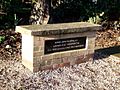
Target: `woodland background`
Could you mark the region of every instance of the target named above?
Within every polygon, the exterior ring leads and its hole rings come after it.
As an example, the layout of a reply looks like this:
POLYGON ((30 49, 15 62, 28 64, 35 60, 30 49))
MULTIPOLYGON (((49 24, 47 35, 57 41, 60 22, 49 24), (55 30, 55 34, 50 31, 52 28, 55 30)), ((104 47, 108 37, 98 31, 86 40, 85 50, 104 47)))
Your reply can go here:
POLYGON ((40 19, 37 19, 40 18, 42 19, 39 22, 39 24, 43 24, 40 22, 45 20, 42 18, 46 18, 48 16, 50 17, 47 19, 47 23, 57 23, 68 22, 83 21, 95 23, 98 23, 104 26, 105 27, 109 28, 110 26, 115 28, 118 27, 120 18, 120 1, 118 0, 1 0, 0 3, 0 29, 13 28, 17 25, 35 24, 34 22, 40 19))

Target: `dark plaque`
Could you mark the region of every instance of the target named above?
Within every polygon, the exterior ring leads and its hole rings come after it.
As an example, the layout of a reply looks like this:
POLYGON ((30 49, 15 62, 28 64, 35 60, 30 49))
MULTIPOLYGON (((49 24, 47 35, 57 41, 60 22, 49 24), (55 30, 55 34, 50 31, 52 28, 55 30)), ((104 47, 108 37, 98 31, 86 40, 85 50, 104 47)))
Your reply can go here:
POLYGON ((47 40, 45 42, 45 54, 48 54, 56 52, 65 51, 72 50, 81 49, 85 48, 86 44, 86 37, 77 37, 73 38, 69 38, 63 39, 47 40))

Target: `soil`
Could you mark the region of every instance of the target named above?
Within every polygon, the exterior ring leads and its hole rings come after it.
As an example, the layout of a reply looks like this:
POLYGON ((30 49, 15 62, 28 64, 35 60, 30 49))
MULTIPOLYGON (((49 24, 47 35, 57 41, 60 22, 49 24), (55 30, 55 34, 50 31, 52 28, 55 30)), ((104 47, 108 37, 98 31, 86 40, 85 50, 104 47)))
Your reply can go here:
POLYGON ((10 29, 8 30, 0 30, 0 36, 5 36, 4 40, 0 42, 0 58, 4 60, 8 60, 6 59, 16 57, 17 60, 18 56, 22 55, 21 54, 21 34, 20 33, 16 33, 14 30, 10 29))
POLYGON ((118 40, 118 37, 120 37, 120 30, 115 30, 109 29, 107 30, 102 30, 97 32, 96 37, 96 44, 95 42, 96 46, 97 49, 97 47, 106 48, 110 47, 119 46, 120 44, 120 40, 118 40))

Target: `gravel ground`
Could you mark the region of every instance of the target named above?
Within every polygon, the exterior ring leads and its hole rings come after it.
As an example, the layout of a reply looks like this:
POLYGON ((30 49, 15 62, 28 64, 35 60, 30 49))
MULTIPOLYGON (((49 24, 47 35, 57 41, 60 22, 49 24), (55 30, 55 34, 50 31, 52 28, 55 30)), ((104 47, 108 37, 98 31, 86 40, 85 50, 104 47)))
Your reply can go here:
MULTIPOLYGON (((101 54, 97 52, 95 53, 94 62, 88 62, 77 65, 72 66, 68 67, 60 68, 56 70, 50 71, 50 70, 38 72, 39 73, 33 73, 31 72, 21 64, 21 35, 18 33, 13 32, 15 31, 10 30, 6 31, 2 30, 1 32, 0 30, 0 36, 5 36, 5 38, 4 42, 0 43, 0 90, 120 90, 120 59, 110 56, 108 56, 101 54)), ((96 46, 103 47, 109 47, 117 45, 120 45, 120 42, 116 41, 116 37, 119 36, 120 36, 120 31, 118 30, 109 30, 105 31, 101 31, 97 33, 96 44, 96 46)))
POLYGON ((42 71, 41 71, 37 73, 33 73, 31 72, 26 68, 22 65, 20 60, 15 60, 15 58, 8 60, 0 60, 0 90, 120 90, 120 59, 112 56, 106 56, 96 52, 95 54, 94 61, 95 62, 88 62, 77 65, 72 66, 68 67, 60 68, 56 70, 50 71, 52 70, 42 71))

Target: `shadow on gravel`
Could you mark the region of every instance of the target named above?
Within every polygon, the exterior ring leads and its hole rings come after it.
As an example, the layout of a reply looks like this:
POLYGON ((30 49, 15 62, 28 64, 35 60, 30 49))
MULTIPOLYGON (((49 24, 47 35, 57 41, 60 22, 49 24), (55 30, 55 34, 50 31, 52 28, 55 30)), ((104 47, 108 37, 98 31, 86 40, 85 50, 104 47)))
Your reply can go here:
POLYGON ((95 51, 94 60, 103 59, 101 58, 106 58, 111 55, 119 55, 120 57, 120 46, 113 46, 115 47, 104 48, 96 50, 95 51))

